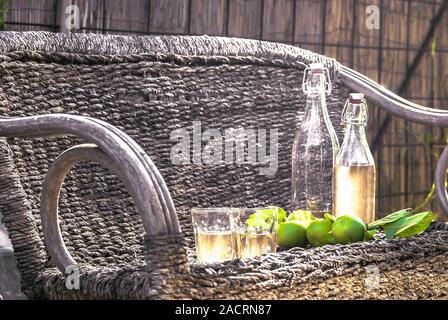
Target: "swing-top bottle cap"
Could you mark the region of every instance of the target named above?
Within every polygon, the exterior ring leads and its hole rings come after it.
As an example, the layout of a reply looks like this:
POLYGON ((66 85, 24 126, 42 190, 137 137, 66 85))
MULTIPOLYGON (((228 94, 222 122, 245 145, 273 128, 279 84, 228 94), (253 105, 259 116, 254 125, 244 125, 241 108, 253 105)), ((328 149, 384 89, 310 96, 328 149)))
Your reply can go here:
POLYGON ((303 77, 302 87, 303 91, 307 94, 312 92, 317 93, 324 93, 328 95, 331 94, 331 88, 332 86, 330 76, 328 71, 325 67, 323 63, 311 63, 305 70, 303 77))
POLYGON ((358 104, 362 102, 364 98, 364 94, 360 93, 350 93, 350 102, 354 104, 358 104))
POLYGON ((360 93, 350 93, 349 98, 347 100, 342 112, 342 123, 366 126, 367 122, 367 106, 364 99, 364 94, 360 93))
POLYGON ((324 69, 324 65, 321 63, 311 63, 309 67, 310 67, 310 72, 313 73, 323 73, 325 68, 324 69))

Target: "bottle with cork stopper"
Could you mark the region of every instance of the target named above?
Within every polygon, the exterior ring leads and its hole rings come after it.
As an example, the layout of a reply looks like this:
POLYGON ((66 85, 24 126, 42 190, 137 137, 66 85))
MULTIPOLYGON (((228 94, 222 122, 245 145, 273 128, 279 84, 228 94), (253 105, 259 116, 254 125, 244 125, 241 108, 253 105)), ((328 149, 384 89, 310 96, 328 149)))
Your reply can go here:
POLYGON ((376 173, 374 160, 367 141, 365 130, 367 123, 367 106, 363 93, 351 93, 349 98, 346 103, 342 112, 342 120, 345 130, 344 138, 339 152, 336 157, 334 169, 333 212, 336 217, 343 215, 353 215, 358 217, 369 223, 375 220, 375 195, 376 173))

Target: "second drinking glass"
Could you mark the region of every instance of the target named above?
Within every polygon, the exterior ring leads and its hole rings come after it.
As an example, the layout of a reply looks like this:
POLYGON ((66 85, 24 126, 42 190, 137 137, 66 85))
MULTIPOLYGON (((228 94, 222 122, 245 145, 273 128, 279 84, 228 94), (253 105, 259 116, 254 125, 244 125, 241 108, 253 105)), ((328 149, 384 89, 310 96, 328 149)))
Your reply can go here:
POLYGON ((274 207, 268 207, 264 208, 249 208, 241 209, 237 219, 235 221, 236 251, 239 258, 251 258, 269 253, 275 253, 277 246, 277 237, 276 232, 277 226, 278 208, 274 207))

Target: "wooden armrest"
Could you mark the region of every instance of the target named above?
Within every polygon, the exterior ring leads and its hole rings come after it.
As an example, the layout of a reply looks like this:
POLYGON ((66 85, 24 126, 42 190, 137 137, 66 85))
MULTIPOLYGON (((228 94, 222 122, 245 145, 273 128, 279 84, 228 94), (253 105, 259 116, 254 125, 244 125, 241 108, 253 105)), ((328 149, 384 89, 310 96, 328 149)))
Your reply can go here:
POLYGON ((132 138, 108 123, 92 118, 63 114, 54 114, 19 118, 0 118, 0 136, 9 137, 41 137, 74 135, 84 139, 94 145, 82 145, 69 149, 56 159, 50 168, 45 179, 41 196, 41 212, 42 226, 46 245, 50 255, 59 269, 64 273, 67 267, 76 263, 67 250, 64 243, 58 223, 58 206, 59 192, 66 175, 74 165, 81 161, 89 160, 98 162, 117 174, 125 185, 133 200, 142 219, 146 234, 152 236, 180 233, 180 226, 172 200, 163 178, 149 157, 144 151, 132 138))
POLYGON ((369 101, 371 101, 381 108, 399 117, 413 122, 431 126, 448 127, 448 110, 443 110, 430 108, 419 105, 405 99, 395 94, 369 78, 347 67, 342 66, 340 72, 343 84, 355 92, 362 92, 369 101))
POLYGON ((434 184, 435 182, 436 194, 438 199, 441 206, 444 211, 444 215, 448 218, 448 194, 446 190, 446 175, 448 167, 448 147, 445 147, 444 151, 443 151, 439 160, 436 167, 435 177, 434 184))

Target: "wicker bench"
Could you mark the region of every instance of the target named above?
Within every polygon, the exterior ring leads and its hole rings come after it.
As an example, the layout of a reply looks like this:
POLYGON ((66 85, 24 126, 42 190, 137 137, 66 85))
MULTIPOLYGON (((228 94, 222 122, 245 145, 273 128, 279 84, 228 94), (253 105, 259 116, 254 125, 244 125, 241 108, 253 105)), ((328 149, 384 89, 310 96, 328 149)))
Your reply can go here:
MULTIPOLYGON (((340 138, 340 120, 344 88, 365 93, 368 100, 396 115, 411 121, 438 126, 448 126, 448 112, 425 108, 402 99, 365 77, 327 57, 291 46, 258 41, 201 36, 134 37, 30 32, 26 33, 2 32, 0 36, 0 106, 1 110, 0 127, 0 206, 14 249, 22 279, 22 288, 27 297, 41 299, 81 299, 262 298, 267 299, 324 298, 439 298, 448 293, 448 224, 438 222, 423 234, 407 239, 383 240, 310 249, 296 248, 256 258, 201 266, 195 259, 193 235, 189 209, 195 206, 256 206, 272 204, 290 208, 290 151, 295 130, 304 110, 304 97, 300 89, 305 66, 312 62, 323 62, 329 70, 332 81, 332 92, 328 99, 329 113, 340 138), (272 176, 259 174, 260 165, 241 163, 210 165, 195 162, 173 165, 169 155, 175 142, 170 138, 174 129, 192 131, 193 121, 200 121, 203 129, 254 128, 278 129, 278 171, 272 176), (79 271, 79 288, 75 277, 79 271)), ((448 212, 445 181, 448 152, 444 151, 437 169, 436 179, 438 196, 444 209, 448 212)))

